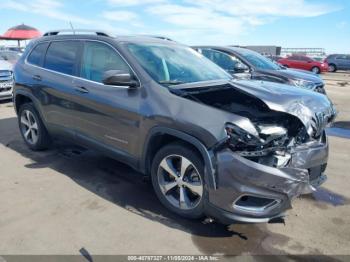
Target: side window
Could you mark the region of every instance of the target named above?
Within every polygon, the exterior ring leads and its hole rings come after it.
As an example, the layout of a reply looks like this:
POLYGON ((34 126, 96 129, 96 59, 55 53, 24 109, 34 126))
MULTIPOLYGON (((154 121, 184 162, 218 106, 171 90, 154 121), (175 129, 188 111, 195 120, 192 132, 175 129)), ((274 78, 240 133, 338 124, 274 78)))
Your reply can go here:
POLYGON ((336 57, 337 61, 339 59, 346 59, 346 55, 340 55, 336 57))
POLYGON ((202 49, 202 54, 221 67, 227 71, 233 71, 235 67, 235 66, 239 61, 238 59, 222 52, 213 50, 206 49, 202 49))
POLYGON ((59 41, 57 42, 52 42, 49 47, 46 54, 44 66, 45 68, 62 73, 70 75, 75 75, 75 69, 77 64, 78 54, 80 46, 80 42, 76 41, 59 41))
POLYGON ((300 60, 303 61, 308 62, 306 61, 310 61, 312 60, 307 57, 301 56, 300 55, 300 60))
POLYGON ((107 45, 99 42, 91 42, 87 41, 84 45, 80 74, 81 77, 90 80, 97 82, 102 82, 102 79, 105 72, 111 70, 122 70, 130 73, 129 67, 119 54, 113 49, 107 45))
POLYGON ((288 59, 291 60, 296 61, 300 61, 300 60, 299 56, 292 56, 288 59))
POLYGON ((28 62, 33 65, 40 66, 42 65, 42 60, 45 54, 48 44, 49 43, 41 43, 37 45, 36 45, 29 55, 27 59, 28 62))

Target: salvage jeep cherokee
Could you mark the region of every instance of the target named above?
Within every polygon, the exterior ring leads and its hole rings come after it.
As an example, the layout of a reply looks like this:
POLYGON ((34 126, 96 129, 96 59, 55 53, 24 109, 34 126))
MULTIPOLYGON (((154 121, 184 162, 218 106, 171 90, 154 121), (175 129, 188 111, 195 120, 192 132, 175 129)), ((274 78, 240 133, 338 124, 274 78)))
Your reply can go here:
POLYGON ((150 175, 156 195, 167 208, 180 215, 190 218, 198 218, 206 215, 227 224, 233 221, 254 222, 266 222, 284 215, 284 211, 291 207, 291 200, 301 194, 308 193, 325 180, 325 171, 328 155, 328 146, 325 128, 335 117, 335 110, 327 97, 307 90, 295 89, 279 84, 260 81, 234 80, 222 69, 189 47, 167 40, 150 37, 113 37, 99 31, 94 35, 88 33, 62 34, 58 31, 48 33, 30 44, 14 70, 15 83, 14 100, 20 130, 26 144, 33 150, 47 149, 51 138, 65 138, 86 147, 100 151, 129 165, 144 174, 150 175))

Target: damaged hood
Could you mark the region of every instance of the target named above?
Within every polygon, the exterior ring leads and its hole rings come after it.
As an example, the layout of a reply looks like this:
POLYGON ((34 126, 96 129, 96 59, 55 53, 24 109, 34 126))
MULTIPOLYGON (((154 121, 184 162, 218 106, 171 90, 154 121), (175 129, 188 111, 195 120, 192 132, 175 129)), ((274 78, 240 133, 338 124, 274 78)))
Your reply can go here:
POLYGON ((308 81, 315 83, 321 83, 323 82, 321 78, 317 75, 314 73, 308 71, 296 69, 291 69, 287 68, 289 69, 273 70, 256 70, 259 72, 265 73, 277 76, 283 76, 289 79, 300 79, 308 81))
POLYGON ((332 122, 336 115, 336 111, 332 103, 328 97, 308 90, 291 88, 291 87, 287 85, 261 81, 243 80, 234 80, 230 83, 235 87, 249 94, 258 98, 266 104, 271 110, 288 113, 300 119, 305 126, 307 131, 310 136, 319 136, 326 126, 332 122))

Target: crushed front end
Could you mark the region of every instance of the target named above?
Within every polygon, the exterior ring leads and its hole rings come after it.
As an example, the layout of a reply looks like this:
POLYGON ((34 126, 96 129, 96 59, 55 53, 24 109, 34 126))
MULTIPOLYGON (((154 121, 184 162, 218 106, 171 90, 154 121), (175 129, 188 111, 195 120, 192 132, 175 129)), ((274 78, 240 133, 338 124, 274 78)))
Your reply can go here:
POLYGON ((223 147, 217 151, 215 155, 216 163, 216 189, 210 190, 209 197, 209 203, 211 214, 220 220, 250 222, 268 222, 275 218, 283 216, 284 211, 291 208, 291 201, 296 197, 302 194, 310 193, 318 186, 323 183, 326 179, 324 172, 327 164, 328 154, 328 143, 324 132, 321 138, 317 141, 300 145, 286 149, 286 151, 279 150, 266 152, 234 152, 229 146, 223 147))
POLYGON ((285 114, 282 118, 278 118, 268 123, 262 118, 253 123, 257 132, 249 132, 231 122, 226 124, 227 139, 215 147, 216 189, 209 191, 209 205, 220 220, 225 219, 246 222, 266 222, 282 216, 285 210, 291 208, 291 201, 299 195, 311 193, 326 180, 325 170, 327 165, 328 155, 328 142, 324 128, 333 120, 334 115, 324 118, 322 124, 316 119, 309 132, 305 126, 293 116, 285 114))
POLYGON ((222 139, 211 149, 215 176, 215 188, 209 188, 207 214, 228 224, 233 221, 252 222, 267 222, 275 218, 281 217, 285 211, 291 207, 291 201, 299 195, 310 193, 326 180, 325 171, 328 158, 328 143, 325 131, 326 126, 332 123, 336 115, 336 111, 328 97, 308 91, 297 90, 281 85, 271 85, 267 86, 258 82, 246 81, 200 88, 187 88, 183 90, 176 90, 181 96, 235 115, 234 120, 224 123, 222 139))

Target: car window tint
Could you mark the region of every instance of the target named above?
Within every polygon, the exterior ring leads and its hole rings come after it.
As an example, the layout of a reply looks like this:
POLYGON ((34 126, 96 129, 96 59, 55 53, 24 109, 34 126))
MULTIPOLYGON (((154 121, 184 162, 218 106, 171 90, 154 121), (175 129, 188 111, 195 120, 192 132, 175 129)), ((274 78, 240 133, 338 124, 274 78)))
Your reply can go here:
POLYGON ((296 56, 291 56, 286 59, 290 60, 298 60, 300 59, 296 56))
POLYGON ((83 51, 81 69, 80 76, 86 79, 91 80, 97 82, 102 82, 102 79, 105 72, 111 70, 122 70, 128 72, 130 72, 129 66, 126 63, 118 53, 108 45, 98 42, 85 42, 83 51))
POLYGON ((337 59, 346 59, 346 55, 341 55, 337 56, 336 60, 337 59))
POLYGON ((36 45, 28 57, 27 60, 29 63, 34 65, 41 66, 43 57, 44 57, 47 47, 48 43, 41 43, 37 45, 36 45))
POLYGON ((234 70, 235 64, 239 62, 240 61, 236 58, 224 53, 219 51, 206 49, 202 49, 202 54, 218 65, 224 69, 228 71, 230 71, 234 70))
POLYGON ((63 42, 59 41, 60 42, 52 42, 49 47, 46 54, 44 66, 45 68, 62 73, 70 75, 74 75, 79 49, 80 43, 77 41, 67 41, 63 42))

